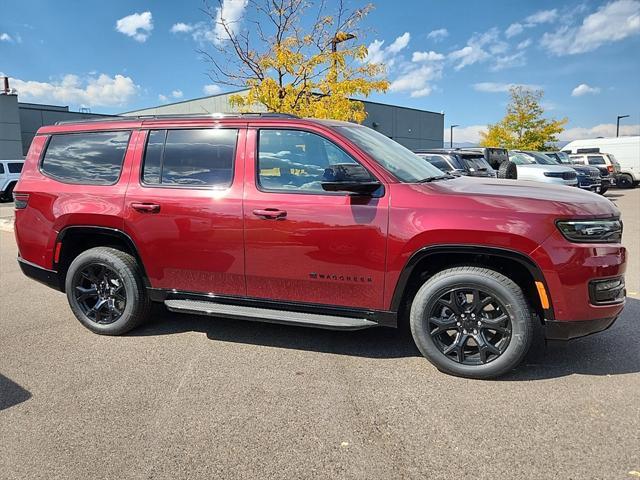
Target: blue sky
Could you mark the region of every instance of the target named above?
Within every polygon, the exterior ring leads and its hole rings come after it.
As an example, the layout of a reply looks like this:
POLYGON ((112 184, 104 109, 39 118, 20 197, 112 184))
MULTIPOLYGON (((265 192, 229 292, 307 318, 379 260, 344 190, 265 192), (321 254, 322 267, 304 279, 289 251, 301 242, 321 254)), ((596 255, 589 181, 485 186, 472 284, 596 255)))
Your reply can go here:
MULTIPOLYGON (((616 114, 631 115, 622 121, 624 134, 640 133, 640 0, 586 1, 492 1, 378 0, 364 23, 367 37, 358 39, 369 46, 370 59, 388 64, 389 93, 372 95, 371 100, 445 112, 445 125, 457 123, 456 141, 475 141, 486 124, 501 119, 507 100, 506 90, 512 83, 544 88, 547 115, 570 120, 562 139, 614 134, 616 114)), ((214 28, 200 10, 203 4, 199 0, 175 2, 131 1, 89 2, 58 0, 54 2, 23 0, 3 9, 0 18, 0 72, 10 76, 21 100, 70 106, 73 110, 86 105, 94 112, 114 113, 182 100, 228 89, 214 84, 206 74, 207 66, 195 50, 208 47, 214 28)), ((225 0, 228 15, 237 16, 239 28, 248 28, 246 0, 225 0)))

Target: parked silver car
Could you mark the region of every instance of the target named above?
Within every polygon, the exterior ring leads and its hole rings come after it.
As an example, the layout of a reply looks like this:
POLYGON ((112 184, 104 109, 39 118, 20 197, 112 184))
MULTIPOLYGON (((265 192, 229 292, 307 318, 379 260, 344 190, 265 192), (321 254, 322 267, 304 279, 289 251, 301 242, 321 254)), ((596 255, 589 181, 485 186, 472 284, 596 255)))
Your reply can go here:
MULTIPOLYGON (((572 186, 578 186, 577 173, 573 168, 559 165, 554 165, 538 164, 534 155, 543 155, 532 152, 525 152, 517 150, 511 150, 509 153, 509 160, 516 164, 517 168, 517 176, 518 180, 527 180, 554 184, 572 186)), ((545 157, 543 163, 548 163, 548 158, 545 157)))
POLYGON ((12 194, 14 188, 18 180, 24 164, 24 160, 0 160, 0 201, 10 201, 13 199, 12 194))

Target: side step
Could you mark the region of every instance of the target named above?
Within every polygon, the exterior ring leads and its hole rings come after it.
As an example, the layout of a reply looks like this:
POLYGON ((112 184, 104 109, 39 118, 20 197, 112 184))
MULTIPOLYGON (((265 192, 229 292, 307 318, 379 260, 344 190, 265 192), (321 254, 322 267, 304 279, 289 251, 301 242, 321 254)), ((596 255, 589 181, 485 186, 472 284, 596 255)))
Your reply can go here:
POLYGON ((303 326, 335 330, 357 330, 377 326, 375 322, 362 318, 356 318, 328 315, 280 310, 225 304, 207 301, 172 299, 163 301, 169 311, 181 313, 196 314, 275 323, 303 326))

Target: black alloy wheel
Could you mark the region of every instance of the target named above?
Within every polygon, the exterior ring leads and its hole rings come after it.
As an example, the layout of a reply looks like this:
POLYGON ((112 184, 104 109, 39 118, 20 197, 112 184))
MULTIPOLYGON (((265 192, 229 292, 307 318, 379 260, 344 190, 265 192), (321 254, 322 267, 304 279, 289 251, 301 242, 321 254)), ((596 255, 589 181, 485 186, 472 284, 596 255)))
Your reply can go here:
POLYGON ((504 353, 511 339, 511 320, 502 303, 490 294, 480 289, 464 288, 453 288, 444 293, 432 307, 428 320, 429 332, 435 343, 444 355, 459 363, 466 365, 479 365, 488 363, 494 360, 504 353))
POLYGON ((106 325, 117 321, 123 314, 127 304, 126 293, 123 281, 115 271, 105 264, 89 264, 75 274, 74 281, 74 293, 75 299, 83 314, 94 323, 106 325))

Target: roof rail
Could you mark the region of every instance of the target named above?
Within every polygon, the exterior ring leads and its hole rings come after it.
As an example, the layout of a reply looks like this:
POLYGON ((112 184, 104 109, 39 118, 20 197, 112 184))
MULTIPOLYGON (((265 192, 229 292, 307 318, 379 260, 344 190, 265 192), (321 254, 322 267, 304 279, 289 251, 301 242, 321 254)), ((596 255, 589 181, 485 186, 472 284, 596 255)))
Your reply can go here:
POLYGON ((186 119, 193 118, 198 119, 237 118, 249 118, 253 117, 260 118, 291 118, 296 119, 301 117, 292 114, 269 112, 239 112, 237 113, 203 113, 171 114, 127 115, 108 117, 59 121, 54 124, 56 125, 73 124, 99 122, 103 121, 112 122, 116 121, 121 122, 136 120, 151 120, 174 119, 186 119))

